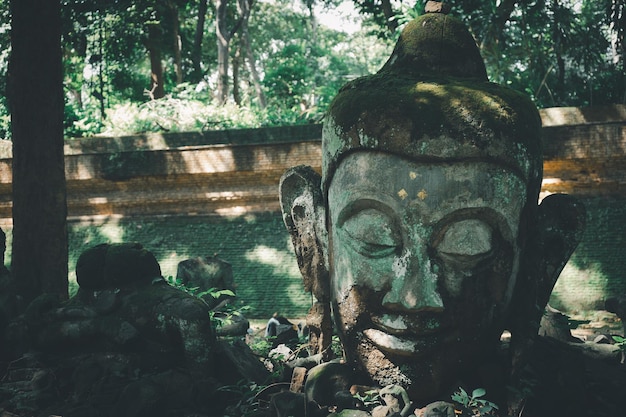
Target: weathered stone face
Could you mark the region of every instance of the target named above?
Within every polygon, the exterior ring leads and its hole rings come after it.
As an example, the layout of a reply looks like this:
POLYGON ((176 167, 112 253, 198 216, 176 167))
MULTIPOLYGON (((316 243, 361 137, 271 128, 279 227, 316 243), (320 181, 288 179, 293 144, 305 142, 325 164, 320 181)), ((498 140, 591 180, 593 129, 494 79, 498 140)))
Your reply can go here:
POLYGON ((431 395, 459 374, 460 368, 471 366, 475 353, 481 353, 498 341, 518 269, 520 251, 517 240, 523 208, 526 203, 525 184, 514 171, 489 162, 417 162, 394 155, 376 152, 357 152, 345 158, 337 169, 328 193, 329 221, 332 226, 329 241, 331 293, 335 318, 346 353, 350 359, 358 363, 382 386, 394 383, 408 386, 420 396, 431 395))

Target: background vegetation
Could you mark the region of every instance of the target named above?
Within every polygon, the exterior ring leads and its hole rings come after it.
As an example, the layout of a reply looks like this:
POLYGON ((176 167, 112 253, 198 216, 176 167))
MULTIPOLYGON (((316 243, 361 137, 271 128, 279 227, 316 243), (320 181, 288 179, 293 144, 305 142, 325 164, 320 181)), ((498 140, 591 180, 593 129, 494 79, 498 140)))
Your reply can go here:
MULTIPOLYGON (((389 54, 403 24, 423 12, 424 2, 388 0, 344 0, 358 12, 357 24, 345 19, 343 27, 331 29, 326 12, 338 10, 343 0, 62 0, 65 107, 65 135, 71 137, 105 134, 115 135, 149 131, 183 131, 317 122, 339 87, 348 80, 377 70, 389 54)), ((589 105, 626 102, 624 56, 625 2, 620 0, 458 0, 451 2, 453 13, 467 23, 476 39, 486 62, 491 80, 528 93, 540 107, 589 105)), ((0 0, 0 138, 10 138, 10 119, 5 89, 10 49, 10 16, 8 0, 0 0)))

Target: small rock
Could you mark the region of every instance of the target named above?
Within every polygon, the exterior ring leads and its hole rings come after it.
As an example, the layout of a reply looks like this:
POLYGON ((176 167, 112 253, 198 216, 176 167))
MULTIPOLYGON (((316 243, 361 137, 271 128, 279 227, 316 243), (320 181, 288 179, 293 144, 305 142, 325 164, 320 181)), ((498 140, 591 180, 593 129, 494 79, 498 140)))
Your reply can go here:
POLYGON ((427 405, 426 407, 414 410, 417 417, 455 417, 455 408, 452 404, 442 401, 438 401, 427 405))

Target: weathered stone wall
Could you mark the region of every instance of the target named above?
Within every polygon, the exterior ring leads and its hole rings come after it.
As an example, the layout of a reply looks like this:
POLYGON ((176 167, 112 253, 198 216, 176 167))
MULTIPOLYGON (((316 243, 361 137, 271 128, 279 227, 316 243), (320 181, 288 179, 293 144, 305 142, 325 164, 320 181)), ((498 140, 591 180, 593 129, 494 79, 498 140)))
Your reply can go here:
MULTIPOLYGON (((281 128, 251 129, 231 131, 164 135, 160 134, 115 138, 91 138, 67 142, 65 164, 68 198, 68 214, 71 219, 90 218, 94 216, 112 216, 214 214, 219 215, 278 210, 277 187, 280 176, 288 167, 304 163, 321 165, 321 150, 319 144, 321 125, 307 125, 281 128)), ((11 219, 11 169, 10 148, 3 146, 0 150, 6 153, 0 156, 0 217, 5 225, 11 219)))
MULTIPOLYGON (((118 138, 93 138, 68 142, 65 149, 70 223, 70 271, 74 269, 76 259, 85 248, 103 242, 139 241, 156 254, 165 276, 175 276, 177 263, 189 257, 216 254, 232 264, 240 300, 254 308, 251 317, 266 317, 277 311, 292 317, 303 317, 310 304, 310 296, 302 291, 297 267, 278 207, 278 180, 286 168, 300 164, 312 165, 318 171, 321 165, 320 125, 295 127, 165 135, 157 134, 118 138)), ((626 293, 626 189, 626 106, 587 109, 565 108, 543 110, 545 154, 543 194, 565 192, 581 198, 588 208, 588 227, 583 241, 566 267, 556 288, 552 301, 555 306, 569 311, 601 308, 604 297, 626 293)), ((10 144, 0 144, 0 223, 11 238, 11 199, 10 144)))
POLYGON ((582 241, 565 268, 558 281, 552 296, 551 303, 555 308, 571 311, 604 309, 604 299, 610 296, 619 295, 626 295, 626 196, 609 196, 589 197, 581 197, 587 209, 587 227, 582 241))
POLYGON ((217 255, 232 264, 239 305, 248 305, 253 309, 247 313, 251 317, 269 318, 273 312, 279 312, 289 317, 304 317, 310 305, 310 296, 303 291, 300 274, 293 253, 290 240, 279 213, 263 212, 231 217, 209 216, 161 216, 96 219, 91 222, 71 222, 70 227, 70 271, 74 270, 77 258, 84 248, 100 243, 122 241, 137 241, 153 252, 161 266, 164 277, 175 277, 178 262, 192 257, 217 255))
POLYGON ((585 310, 602 309, 607 297, 626 294, 626 106, 613 106, 592 108, 554 108, 541 111, 544 128, 544 180, 542 186, 542 194, 562 192, 578 197, 587 207, 587 225, 583 239, 566 266, 557 283, 550 302, 554 307, 571 312, 585 310))

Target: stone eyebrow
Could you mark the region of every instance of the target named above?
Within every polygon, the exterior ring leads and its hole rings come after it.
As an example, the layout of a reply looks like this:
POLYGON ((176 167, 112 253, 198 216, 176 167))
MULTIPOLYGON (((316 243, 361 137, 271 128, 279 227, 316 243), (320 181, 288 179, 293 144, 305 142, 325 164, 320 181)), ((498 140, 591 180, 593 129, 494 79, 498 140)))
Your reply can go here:
POLYGON ((337 226, 341 227, 342 224, 348 219, 367 209, 371 209, 379 211, 389 217, 392 218, 397 216, 393 207, 382 201, 372 198, 358 198, 353 200, 349 200, 341 209, 337 217, 337 226))

